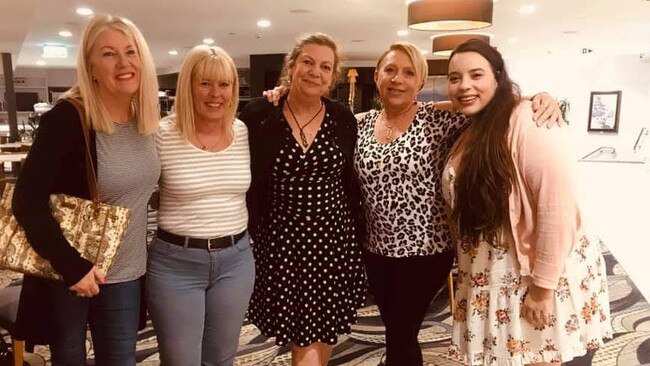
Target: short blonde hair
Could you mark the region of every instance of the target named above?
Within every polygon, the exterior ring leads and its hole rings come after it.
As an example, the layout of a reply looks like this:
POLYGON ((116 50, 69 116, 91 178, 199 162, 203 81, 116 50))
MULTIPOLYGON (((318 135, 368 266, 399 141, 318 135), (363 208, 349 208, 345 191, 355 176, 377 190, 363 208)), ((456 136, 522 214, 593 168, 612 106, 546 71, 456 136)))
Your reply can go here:
MULTIPOLYGON (((192 83, 200 80, 225 81, 232 84, 231 104, 227 107, 226 121, 234 121, 239 101, 239 84, 237 70, 234 62, 227 52, 218 46, 198 45, 188 52, 184 60, 178 77, 176 95, 174 106, 176 125, 184 138, 188 139, 195 134, 194 109, 192 90, 192 83)), ((226 126, 232 133, 232 122, 226 126)))
POLYGON ((388 54, 393 51, 401 51, 407 55, 414 66, 416 75, 420 80, 418 91, 422 89, 428 76, 428 64, 426 58, 423 56, 418 47, 408 42, 397 42, 390 45, 388 49, 382 53, 377 62, 376 70, 379 71, 382 63, 388 54))
POLYGON ((94 130, 110 133, 114 132, 114 125, 100 100, 96 85, 93 81, 90 59, 97 39, 102 32, 108 29, 114 29, 121 32, 134 44, 141 63, 140 77, 140 85, 133 101, 135 120, 140 134, 150 134, 157 131, 160 114, 158 106, 158 85, 154 63, 147 44, 140 30, 129 20, 122 17, 107 14, 105 15, 95 15, 87 24, 84 30, 77 60, 77 83, 61 97, 75 99, 84 105, 87 124, 94 130))
POLYGON ((291 70, 295 64, 303 49, 307 45, 312 44, 329 47, 333 51, 334 55, 333 75, 330 90, 337 84, 341 74, 341 62, 342 64, 341 48, 335 40, 327 34, 315 32, 317 33, 307 33, 300 36, 296 41, 291 51, 285 56, 280 78, 279 85, 291 86, 291 70))

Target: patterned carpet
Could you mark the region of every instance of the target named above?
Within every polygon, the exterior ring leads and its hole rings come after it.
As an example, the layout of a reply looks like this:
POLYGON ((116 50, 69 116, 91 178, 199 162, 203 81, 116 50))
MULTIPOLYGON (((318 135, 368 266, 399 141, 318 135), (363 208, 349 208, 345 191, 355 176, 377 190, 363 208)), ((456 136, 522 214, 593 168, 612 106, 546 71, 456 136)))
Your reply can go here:
MULTIPOLYGON (((573 366, 592 365, 608 366, 613 365, 625 366, 650 364, 650 306, 609 251, 603 245, 603 250, 607 265, 613 325, 615 337, 607 342, 605 347, 574 361, 569 364, 573 366)), ((352 334, 341 336, 334 350, 330 365, 345 365, 376 366, 384 351, 384 329, 376 306, 370 304, 358 311, 358 322, 353 328, 352 334)), ((425 365, 451 366, 461 364, 446 357, 446 350, 450 340, 451 317, 449 311, 447 289, 443 288, 430 307, 419 336, 423 349, 425 365)), ((291 366, 290 354, 287 349, 276 347, 272 339, 268 339, 261 335, 255 326, 246 322, 242 329, 240 337, 240 348, 234 365, 245 366, 260 365, 291 366)), ((150 326, 140 333, 137 349, 138 365, 159 365, 154 329, 150 326)), ((47 347, 37 347, 34 354, 26 354, 26 361, 32 366, 49 365, 49 353, 47 347)), ((0 271, 0 288, 20 282, 20 275, 6 271, 0 271)), ((89 364, 93 364, 92 344, 90 339, 87 343, 89 364)))

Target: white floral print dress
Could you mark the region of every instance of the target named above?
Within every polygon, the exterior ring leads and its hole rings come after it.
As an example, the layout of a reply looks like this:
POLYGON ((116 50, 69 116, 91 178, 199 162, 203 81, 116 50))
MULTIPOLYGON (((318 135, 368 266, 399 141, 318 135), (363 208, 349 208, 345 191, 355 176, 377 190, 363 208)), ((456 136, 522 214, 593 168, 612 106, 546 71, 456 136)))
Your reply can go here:
MULTIPOLYGON (((473 365, 521 366, 538 362, 566 362, 602 345, 604 337, 611 338, 612 334, 605 264, 597 240, 582 236, 572 249, 566 263, 564 272, 555 291, 555 312, 550 326, 537 329, 520 317, 520 308, 532 279, 520 275, 512 234, 508 232, 499 245, 495 246, 482 242, 476 247, 468 243, 457 243, 458 277, 452 339, 449 351, 450 356, 473 365)), ((451 158, 443 172, 442 188, 444 197, 449 205, 454 205, 454 169, 451 158)))

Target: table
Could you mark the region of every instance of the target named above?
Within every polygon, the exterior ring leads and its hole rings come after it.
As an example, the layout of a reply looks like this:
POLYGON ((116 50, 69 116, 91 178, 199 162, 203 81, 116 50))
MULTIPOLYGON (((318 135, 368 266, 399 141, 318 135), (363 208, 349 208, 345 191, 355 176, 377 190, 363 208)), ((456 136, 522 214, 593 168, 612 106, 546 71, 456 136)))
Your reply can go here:
POLYGON ((14 153, 0 153, 0 163, 12 162, 20 162, 27 157, 27 153, 25 152, 18 152, 14 153))
MULTIPOLYGON (((12 153, 0 153, 0 179, 4 179, 5 175, 5 171, 4 167, 5 163, 19 163, 26 158, 27 154, 26 152, 16 152, 12 153)), ((14 175, 17 175, 17 171, 14 171, 14 175)))
POLYGON ((8 152, 28 150, 31 146, 33 142, 14 142, 10 143, 1 143, 0 146, 0 151, 7 150, 8 150, 8 152))

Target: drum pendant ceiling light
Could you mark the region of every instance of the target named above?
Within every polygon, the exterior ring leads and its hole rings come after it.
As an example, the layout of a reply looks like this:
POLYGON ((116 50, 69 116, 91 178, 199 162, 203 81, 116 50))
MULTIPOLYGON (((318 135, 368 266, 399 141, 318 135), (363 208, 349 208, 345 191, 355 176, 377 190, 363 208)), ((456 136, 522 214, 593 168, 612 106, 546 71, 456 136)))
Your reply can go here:
POLYGON ((432 49, 433 55, 438 56, 449 56, 456 47, 460 44, 471 39, 477 39, 485 42, 489 44, 490 42, 490 36, 483 34, 447 34, 445 35, 439 35, 434 37, 432 41, 432 49))
POLYGON ((488 27, 492 24, 493 6, 493 0, 416 0, 408 3, 408 24, 409 28, 417 30, 438 31, 445 31, 478 29, 488 27))

